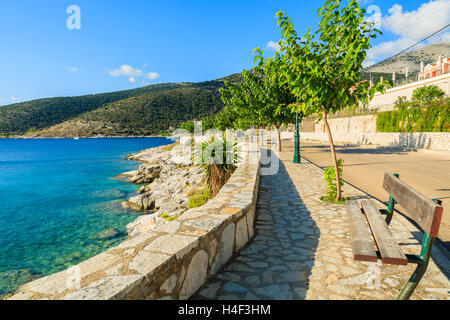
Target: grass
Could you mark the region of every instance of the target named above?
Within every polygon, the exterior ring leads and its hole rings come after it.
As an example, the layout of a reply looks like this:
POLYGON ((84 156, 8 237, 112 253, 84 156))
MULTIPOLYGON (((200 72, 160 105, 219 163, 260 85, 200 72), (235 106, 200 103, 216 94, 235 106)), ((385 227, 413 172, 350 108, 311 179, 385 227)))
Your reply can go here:
POLYGON ((161 214, 163 215, 159 216, 167 221, 172 221, 178 218, 179 217, 175 215, 171 216, 167 215, 169 214, 161 214))
POLYGON ((188 200, 188 208, 194 208, 199 207, 203 205, 210 199, 211 199, 211 195, 209 189, 207 188, 201 188, 203 189, 198 189, 190 190, 187 195, 192 197, 188 200))
POLYGON ((319 200, 332 204, 340 204, 338 205, 345 204, 346 199, 347 200, 353 200, 353 197, 345 197, 338 201, 335 201, 335 199, 329 199, 328 197, 324 196, 323 196, 319 198, 321 199, 319 200))

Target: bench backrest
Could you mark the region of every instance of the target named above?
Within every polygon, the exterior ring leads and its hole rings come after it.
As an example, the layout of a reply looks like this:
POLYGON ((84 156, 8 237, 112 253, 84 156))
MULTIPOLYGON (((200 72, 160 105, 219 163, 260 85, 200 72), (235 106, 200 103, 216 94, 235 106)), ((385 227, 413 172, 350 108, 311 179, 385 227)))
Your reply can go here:
POLYGON ((395 176, 391 173, 385 173, 383 184, 383 188, 394 198, 395 202, 404 208, 410 217, 427 233, 432 237, 437 237, 443 213, 443 208, 438 204, 417 191, 395 176))

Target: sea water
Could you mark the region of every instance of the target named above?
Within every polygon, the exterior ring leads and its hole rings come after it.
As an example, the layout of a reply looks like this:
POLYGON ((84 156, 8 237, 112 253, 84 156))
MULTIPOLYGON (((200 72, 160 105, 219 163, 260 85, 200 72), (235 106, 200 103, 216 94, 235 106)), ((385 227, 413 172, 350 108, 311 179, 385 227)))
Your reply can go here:
POLYGON ((138 213, 122 208, 121 203, 136 192, 137 186, 113 178, 126 171, 136 170, 140 164, 125 160, 125 155, 145 149, 172 143, 168 138, 113 138, 105 139, 0 139, 0 296, 14 291, 23 283, 67 268, 91 257, 123 241, 126 237, 126 225, 137 218, 138 213), (121 232, 120 236, 108 239, 98 239, 99 232, 113 227, 121 232))

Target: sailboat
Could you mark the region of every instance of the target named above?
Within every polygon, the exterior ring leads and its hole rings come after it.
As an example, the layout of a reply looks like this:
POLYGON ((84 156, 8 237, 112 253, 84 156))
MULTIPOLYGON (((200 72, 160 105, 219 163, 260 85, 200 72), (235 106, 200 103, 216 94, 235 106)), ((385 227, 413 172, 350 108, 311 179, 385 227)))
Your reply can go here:
POLYGON ((74 136, 74 140, 79 140, 80 138, 78 134, 78 132, 75 138, 74 136))

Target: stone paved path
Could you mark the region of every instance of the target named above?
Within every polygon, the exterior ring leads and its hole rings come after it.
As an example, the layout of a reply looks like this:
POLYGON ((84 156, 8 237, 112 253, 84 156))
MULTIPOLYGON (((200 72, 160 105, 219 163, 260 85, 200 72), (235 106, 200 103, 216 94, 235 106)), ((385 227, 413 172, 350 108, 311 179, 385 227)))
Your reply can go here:
MULTIPOLYGON (((277 175, 261 176, 260 193, 257 205, 256 234, 252 241, 217 274, 194 295, 191 299, 248 299, 395 299, 402 287, 414 270, 414 265, 402 266, 393 266, 353 261, 350 240, 346 219, 345 206, 326 204, 318 198, 324 194, 323 172, 310 163, 292 164, 292 153, 282 152, 279 157, 283 160, 277 175), (379 281, 369 281, 370 277, 379 281)), ((450 299, 450 282, 432 260, 426 273, 411 299, 450 299)), ((420 243, 395 216, 391 226, 405 253, 418 253, 420 243)), ((356 189, 345 186, 345 195, 367 197, 356 189)))

